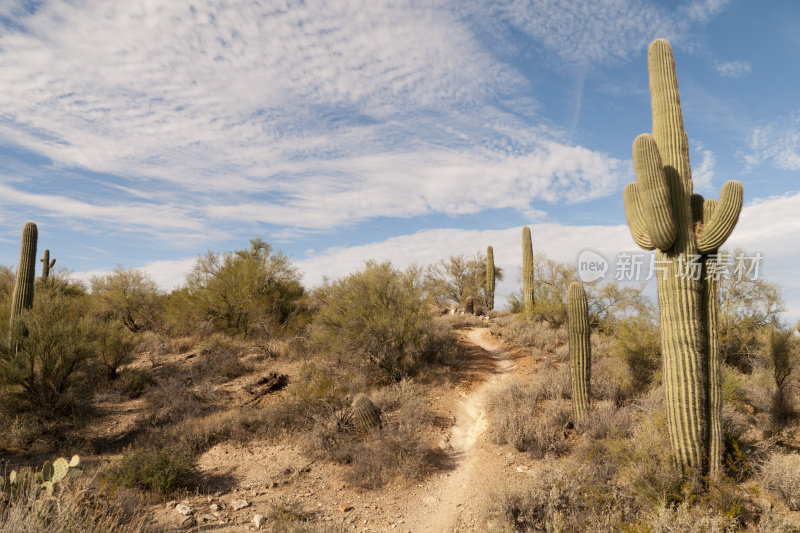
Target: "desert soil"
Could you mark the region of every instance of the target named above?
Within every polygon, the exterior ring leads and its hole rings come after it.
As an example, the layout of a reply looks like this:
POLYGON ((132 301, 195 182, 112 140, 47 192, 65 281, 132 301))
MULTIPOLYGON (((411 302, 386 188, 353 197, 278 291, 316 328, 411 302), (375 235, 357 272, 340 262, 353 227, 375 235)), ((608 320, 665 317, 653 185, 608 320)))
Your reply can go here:
MULTIPOLYGON (((452 425, 441 429, 442 464, 439 471, 419 482, 399 480, 394 484, 370 491, 350 486, 342 481, 343 466, 320 462, 309 462, 292 443, 273 444, 255 443, 245 446, 233 443, 224 443, 211 448, 199 458, 199 468, 208 479, 220 481, 209 486, 210 495, 199 495, 183 501, 195 509, 198 522, 193 530, 234 531, 254 531, 253 519, 257 513, 267 517, 274 506, 293 502, 312 514, 315 522, 328 523, 338 530, 369 532, 391 531, 432 532, 490 531, 497 527, 488 520, 487 510, 493 491, 528 475, 532 461, 529 456, 489 442, 484 404, 488 393, 515 375, 526 375, 535 371, 537 360, 507 349, 484 328, 474 328, 462 334, 477 368, 467 380, 445 387, 433 397, 431 408, 440 417, 451 421, 452 425), (244 499, 249 506, 233 511, 233 502, 244 499)), ((173 505, 156 505, 152 510, 158 523, 166 529, 178 530, 182 518, 173 505)))

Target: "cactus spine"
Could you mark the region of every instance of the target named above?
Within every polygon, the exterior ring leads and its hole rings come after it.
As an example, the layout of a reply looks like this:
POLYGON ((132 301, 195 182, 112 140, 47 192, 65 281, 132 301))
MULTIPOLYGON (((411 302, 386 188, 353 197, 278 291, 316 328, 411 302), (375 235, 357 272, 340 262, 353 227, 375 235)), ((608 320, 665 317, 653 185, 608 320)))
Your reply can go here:
POLYGON ((569 287, 568 294, 568 317, 570 365, 572 386, 572 398, 576 422, 582 422, 587 415, 590 405, 591 357, 590 332, 588 314, 588 308, 585 290, 579 282, 572 282, 569 287))
POLYGON ((487 306, 488 310, 494 310, 495 278, 495 268, 492 245, 487 247, 486 274, 486 290, 487 306))
POLYGON ((36 224, 30 221, 25 224, 22 234, 22 241, 20 259, 16 275, 16 279, 13 293, 11 315, 11 335, 13 335, 13 326, 18 316, 23 310, 32 308, 33 303, 34 291, 36 252, 37 245, 38 231, 36 224))
POLYGON ((522 231, 523 272, 523 298, 525 314, 529 316, 533 314, 534 306, 534 270, 531 232, 529 227, 525 226, 522 231))
POLYGON ((53 267, 56 261, 55 259, 50 260, 50 254, 49 249, 45 249, 43 257, 39 261, 43 263, 41 277, 44 282, 48 281, 50 271, 53 267))
POLYGON ((708 283, 703 274, 714 269, 712 254, 725 242, 735 226, 742 206, 743 188, 739 181, 729 181, 723 186, 719 204, 708 202, 708 210, 699 195, 693 195, 687 135, 684 131, 673 52, 665 39, 657 39, 649 46, 648 57, 653 123, 653 134, 641 134, 633 143, 633 157, 637 181, 626 186, 624 193, 626 215, 633 238, 643 249, 656 249, 656 259, 661 270, 658 275, 658 293, 668 427, 672 447, 681 465, 717 475, 721 451, 719 429, 721 402, 719 391, 719 365, 716 335, 716 283, 708 283), (700 263, 692 264, 695 258, 700 258, 700 263))

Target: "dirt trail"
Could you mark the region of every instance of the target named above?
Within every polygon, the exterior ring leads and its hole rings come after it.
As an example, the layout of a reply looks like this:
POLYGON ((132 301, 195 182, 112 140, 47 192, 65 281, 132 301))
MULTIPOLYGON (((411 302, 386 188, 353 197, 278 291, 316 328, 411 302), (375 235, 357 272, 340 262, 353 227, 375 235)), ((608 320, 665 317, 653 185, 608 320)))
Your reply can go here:
POLYGON ((450 472, 426 483, 421 494, 415 497, 417 504, 410 509, 403 529, 412 532, 442 532, 480 530, 481 509, 487 489, 497 483, 497 475, 506 475, 499 468, 496 451, 487 449, 482 438, 487 426, 484 402, 488 392, 502 383, 513 373, 515 367, 510 353, 502 349, 501 344, 489 336, 487 328, 476 328, 468 332, 466 339, 471 343, 485 350, 494 362, 495 367, 488 379, 464 394, 456 409, 455 422, 448 439, 450 458, 454 467, 450 472))

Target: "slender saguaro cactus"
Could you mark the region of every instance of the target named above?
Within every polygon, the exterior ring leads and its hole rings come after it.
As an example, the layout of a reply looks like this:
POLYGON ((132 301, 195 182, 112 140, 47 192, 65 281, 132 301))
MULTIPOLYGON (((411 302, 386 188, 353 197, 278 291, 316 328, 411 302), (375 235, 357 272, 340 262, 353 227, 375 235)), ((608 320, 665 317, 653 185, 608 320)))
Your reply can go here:
POLYGON ((721 459, 720 417, 721 413, 720 377, 716 327, 717 303, 717 287, 715 281, 705 279, 715 271, 715 254, 735 227, 742 206, 743 188, 739 181, 729 181, 723 186, 718 204, 693 193, 687 136, 683 124, 674 59, 669 42, 658 38, 649 46, 648 57, 653 124, 653 134, 642 134, 633 142, 633 158, 637 181, 626 186, 624 193, 626 215, 634 241, 645 250, 656 249, 656 261, 659 266, 658 293, 668 427, 672 447, 681 465, 717 476, 721 459))
POLYGON ((29 309, 33 306, 35 273, 36 254, 38 231, 36 224, 30 221, 25 224, 22 233, 22 239, 20 259, 16 275, 16 279, 13 293, 11 315, 10 321, 12 326, 11 333, 13 336, 13 326, 20 313, 25 309, 29 309))
POLYGON ((531 232, 529 227, 525 226, 522 231, 523 272, 523 292, 524 310, 526 315, 533 315, 534 303, 534 270, 531 232))
POLYGON ((41 276, 43 282, 48 280, 50 271, 54 265, 56 261, 55 259, 50 260, 50 254, 49 249, 45 249, 43 257, 39 261, 43 263, 42 270, 42 274, 41 276))
POLYGON ((494 309, 495 278, 495 267, 493 253, 493 246, 487 246, 486 265, 486 286, 487 308, 490 310, 494 309))
POLYGON ((576 423, 584 420, 590 407, 591 353, 589 320, 588 319, 588 306, 585 290, 579 282, 572 282, 569 287, 568 294, 568 320, 570 365, 572 385, 572 397, 576 423))

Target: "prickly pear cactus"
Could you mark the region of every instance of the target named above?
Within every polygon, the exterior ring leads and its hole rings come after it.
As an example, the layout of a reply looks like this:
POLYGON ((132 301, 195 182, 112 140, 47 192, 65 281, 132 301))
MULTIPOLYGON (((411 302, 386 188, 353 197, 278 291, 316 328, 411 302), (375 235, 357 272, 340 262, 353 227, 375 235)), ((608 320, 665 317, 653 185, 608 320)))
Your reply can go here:
POLYGON ((653 133, 640 135, 633 143, 633 156, 637 182, 625 186, 624 197, 626 215, 634 241, 644 249, 656 251, 662 350, 668 426, 672 448, 682 466, 718 475, 721 459, 721 396, 716 324, 717 288, 715 282, 706 280, 706 275, 715 271, 713 255, 733 231, 742 207, 743 187, 739 181, 729 181, 723 185, 719 202, 707 201, 693 193, 687 136, 684 130, 673 52, 665 39, 657 39, 649 46, 648 57, 653 123, 653 133))
POLYGON ((50 271, 53 267, 56 262, 56 259, 50 259, 50 254, 49 249, 45 249, 43 257, 39 261, 43 263, 41 276, 42 280, 46 282, 48 280, 50 271))
POLYGON ((363 432, 367 432, 375 428, 381 428, 381 419, 380 421, 381 412, 365 394, 359 394, 353 399, 352 406, 353 419, 358 430, 363 432))
POLYGON ((493 251, 492 246, 487 246, 486 281, 486 290, 487 306, 488 310, 494 310, 495 279, 496 278, 493 251))
POLYGON ((568 295, 568 321, 570 366, 572 386, 572 397, 576 423, 584 421, 590 406, 591 356, 590 334, 587 299, 583 286, 578 282, 574 282, 569 286, 568 295))
POLYGON ((11 330, 13 335, 13 325, 21 312, 26 309, 30 309, 33 305, 34 291, 36 252, 38 234, 38 230, 36 224, 29 221, 24 226, 22 234, 22 241, 19 264, 16 275, 16 279, 13 293, 11 315, 10 321, 12 326, 11 330))
POLYGON ((7 484, 4 478, 0 478, 0 488, 8 488, 13 491, 23 491, 35 484, 48 495, 52 495, 57 484, 67 478, 74 478, 79 477, 82 473, 82 469, 79 468, 80 463, 80 459, 78 455, 73 455, 70 460, 61 457, 52 462, 46 460, 41 470, 37 475, 30 467, 24 467, 18 470, 14 470, 10 472, 7 484))
POLYGON ((531 232, 529 227, 525 226, 522 231, 523 272, 523 298, 525 314, 529 316, 534 312, 534 269, 531 232))

